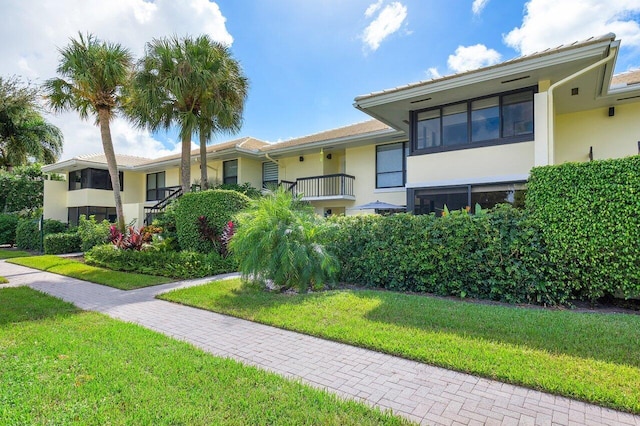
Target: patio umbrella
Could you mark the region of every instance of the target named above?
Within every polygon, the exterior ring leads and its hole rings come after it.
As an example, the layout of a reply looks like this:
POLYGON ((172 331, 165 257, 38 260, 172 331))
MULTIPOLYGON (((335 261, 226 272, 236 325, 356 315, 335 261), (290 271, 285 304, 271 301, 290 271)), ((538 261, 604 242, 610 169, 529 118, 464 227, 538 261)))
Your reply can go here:
POLYGON ((369 209, 388 210, 405 210, 405 207, 384 202, 377 200, 377 201, 355 206, 351 209, 365 210, 369 209))

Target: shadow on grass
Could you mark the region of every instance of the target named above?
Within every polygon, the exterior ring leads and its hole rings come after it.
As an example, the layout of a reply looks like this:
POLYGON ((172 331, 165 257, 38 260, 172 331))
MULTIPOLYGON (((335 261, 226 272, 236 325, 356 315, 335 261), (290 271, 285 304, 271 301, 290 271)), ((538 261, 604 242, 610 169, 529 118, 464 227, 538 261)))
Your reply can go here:
POLYGON ((53 297, 49 296, 25 286, 26 287, 11 287, 0 289, 0 326, 7 324, 29 321, 35 321, 53 317, 63 317, 82 312, 72 304, 53 297))
POLYGON ((377 298, 382 302, 364 316, 371 322, 394 324, 401 327, 429 332, 440 332, 549 352, 640 367, 640 316, 620 314, 601 314, 539 308, 499 305, 490 303, 449 300, 430 296, 412 295, 382 291, 366 290, 353 293, 364 299, 377 298))

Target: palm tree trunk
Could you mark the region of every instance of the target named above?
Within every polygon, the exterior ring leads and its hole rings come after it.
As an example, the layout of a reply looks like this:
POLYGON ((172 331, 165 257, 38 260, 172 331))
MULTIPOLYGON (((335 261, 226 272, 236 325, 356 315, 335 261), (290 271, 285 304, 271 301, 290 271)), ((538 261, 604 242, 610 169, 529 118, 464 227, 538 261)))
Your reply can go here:
POLYGON ((108 109, 100 108, 98 111, 98 119, 103 147, 112 184, 114 196, 117 218, 117 226, 123 233, 125 229, 125 224, 120 189, 120 182, 116 159, 110 131, 110 113, 108 109))
POLYGON ((190 185, 191 175, 190 171, 191 141, 191 135, 187 134, 182 137, 181 169, 181 178, 182 180, 181 185, 183 193, 184 194, 188 193, 190 189, 190 185))
POLYGON ((201 180, 201 188, 204 190, 208 189, 208 174, 207 165, 206 144, 207 140, 206 133, 202 129, 199 133, 200 145, 200 158, 201 180))

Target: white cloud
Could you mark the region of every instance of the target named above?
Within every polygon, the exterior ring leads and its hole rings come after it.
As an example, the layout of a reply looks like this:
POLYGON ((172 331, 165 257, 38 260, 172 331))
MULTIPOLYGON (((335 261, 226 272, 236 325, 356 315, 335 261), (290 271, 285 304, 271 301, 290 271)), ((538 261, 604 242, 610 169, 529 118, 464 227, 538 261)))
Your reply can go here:
POLYGON ((454 55, 449 55, 447 63, 449 68, 456 72, 462 72, 496 64, 500 61, 501 56, 495 49, 489 49, 485 46, 481 44, 477 44, 472 46, 458 46, 454 55))
POLYGON ((369 18, 370 17, 376 12, 379 10, 382 5, 383 1, 384 0, 379 0, 375 3, 371 3, 373 4, 369 5, 365 12, 365 17, 369 18))
POLYGON ((563 44, 586 39, 593 36, 599 36, 613 31, 622 42, 622 47, 640 47, 640 24, 634 20, 632 14, 640 13, 640 0, 569 0, 558 1, 554 0, 531 0, 526 3, 523 21, 521 26, 515 28, 503 37, 505 44, 513 48, 522 54, 528 54, 563 44))
POLYGON ((442 76, 440 72, 438 71, 437 67, 429 67, 426 73, 428 78, 435 79, 441 78, 442 76))
MULTIPOLYGON (((78 31, 92 33, 100 39, 119 43, 130 49, 137 58, 143 54, 145 43, 155 38, 175 34, 179 36, 207 34, 216 40, 231 45, 234 40, 225 27, 226 18, 222 14, 217 4, 204 0, 188 0, 177 2, 170 0, 156 0, 152 2, 141 0, 83 0, 59 0, 55 2, 43 2, 36 0, 23 0, 5 4, 2 9, 3 23, 0 27, 0 36, 11 43, 0 43, 0 76, 17 75, 38 83, 55 76, 59 58, 58 48, 66 46, 70 37, 77 37, 78 31)), ((93 125, 93 121, 82 122, 74 112, 52 116, 48 116, 48 120, 62 129, 65 137, 63 159, 84 154, 103 152, 98 129, 93 125)), ((148 133, 133 129, 124 120, 115 119, 112 130, 116 153, 155 157, 169 154, 168 150, 148 133)))
POLYGON ((373 51, 377 50, 383 40, 400 29, 407 16, 407 8, 399 2, 393 2, 383 8, 376 18, 366 27, 362 35, 362 38, 366 46, 373 51))
POLYGON ((472 4, 472 11, 474 15, 479 15, 483 10, 486 6, 488 4, 489 0, 474 0, 472 4))

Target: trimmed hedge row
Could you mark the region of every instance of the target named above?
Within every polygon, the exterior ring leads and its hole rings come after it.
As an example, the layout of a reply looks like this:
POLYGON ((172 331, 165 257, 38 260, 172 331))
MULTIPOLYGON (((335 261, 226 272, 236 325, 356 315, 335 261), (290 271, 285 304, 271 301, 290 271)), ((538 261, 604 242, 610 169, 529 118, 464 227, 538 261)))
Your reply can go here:
POLYGON ((44 237, 44 254, 59 254, 79 252, 82 242, 80 236, 76 233, 57 233, 53 234, 50 234, 44 237))
POLYGON ((218 250, 214 242, 204 237, 200 232, 198 218, 202 216, 206 216, 208 225, 219 233, 223 230, 224 226, 230 221, 236 213, 249 206, 251 200, 246 195, 230 190, 208 190, 199 192, 193 192, 185 194, 176 202, 175 208, 176 226, 179 244, 182 250, 204 253, 210 253, 218 250))
MULTIPOLYGON (((40 233, 38 219, 20 219, 16 228, 16 247, 22 250, 32 250, 36 251, 41 249, 40 244, 40 233)), ((60 233, 66 231, 67 227, 67 224, 51 219, 45 219, 43 222, 43 226, 44 236, 55 233, 60 233)))
POLYGON ((209 276, 236 271, 238 266, 232 257, 223 258, 216 253, 205 254, 193 252, 179 252, 167 251, 163 252, 152 250, 144 251, 116 249, 113 245, 108 244, 94 247, 85 254, 85 259, 88 264, 104 267, 115 270, 184 279, 209 276))
POLYGON ((420 292, 495 300, 512 303, 562 304, 567 302, 571 295, 564 286, 548 281, 545 273, 551 266, 547 260, 545 247, 539 239, 539 235, 522 211, 503 204, 492 211, 473 215, 460 211, 441 218, 430 215, 415 216, 406 214, 383 216, 366 215, 331 218, 333 225, 327 244, 341 261, 341 281, 370 285, 391 290, 420 292))
POLYGON ((566 284, 578 298, 594 300, 604 295, 620 293, 626 297, 640 296, 640 155, 626 158, 534 168, 529 179, 526 201, 526 208, 535 224, 541 229, 548 248, 549 259, 555 266, 556 279, 566 284))
POLYGON ((16 231, 19 219, 17 215, 13 214, 0 214, 0 244, 7 244, 14 245, 16 241, 16 231))

